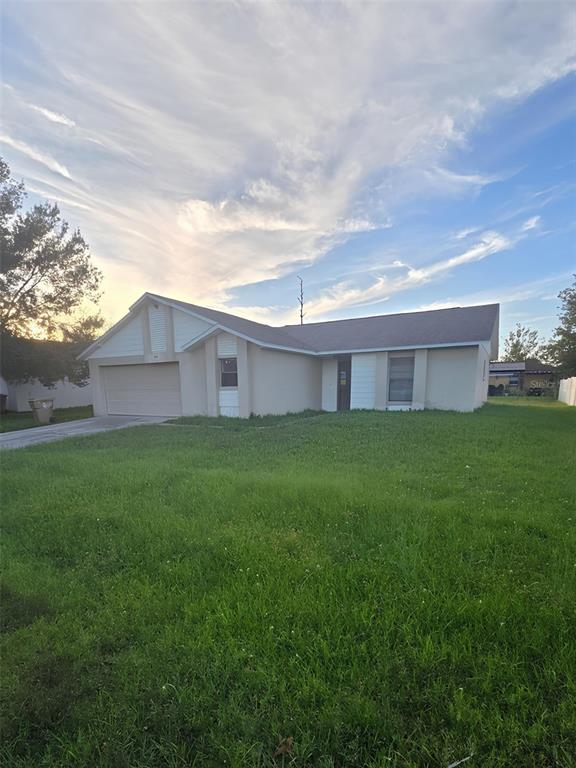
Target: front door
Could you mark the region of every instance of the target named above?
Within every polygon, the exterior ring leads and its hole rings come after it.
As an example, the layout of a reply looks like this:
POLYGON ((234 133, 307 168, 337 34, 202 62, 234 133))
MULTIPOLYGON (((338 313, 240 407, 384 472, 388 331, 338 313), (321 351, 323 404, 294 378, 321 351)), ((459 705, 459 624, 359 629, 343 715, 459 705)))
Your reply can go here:
POLYGON ((351 378, 351 357, 342 359, 338 359, 338 378, 337 385, 338 389, 337 402, 337 408, 339 411, 344 410, 350 410, 351 378))

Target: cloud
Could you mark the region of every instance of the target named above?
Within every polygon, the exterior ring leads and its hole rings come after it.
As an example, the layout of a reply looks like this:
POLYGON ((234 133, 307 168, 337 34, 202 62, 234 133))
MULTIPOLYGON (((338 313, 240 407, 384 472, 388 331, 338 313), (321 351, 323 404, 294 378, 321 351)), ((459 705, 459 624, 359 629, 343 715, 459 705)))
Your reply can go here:
POLYGON ((73 199, 69 196, 67 197, 59 193, 55 193, 50 189, 46 189, 42 188, 42 185, 37 186, 29 185, 26 188, 28 192, 32 192, 40 197, 73 207, 83 209, 87 211, 91 210, 90 206, 79 202, 73 199))
POLYGON ((77 124, 74 121, 62 114, 56 113, 49 110, 48 109, 31 104, 27 105, 33 110, 44 116, 46 119, 54 123, 65 125, 71 127, 75 126, 77 124))
POLYGON ((25 155, 29 158, 43 165, 50 170, 68 179, 72 178, 67 168, 49 155, 21 141, 12 138, 5 134, 0 134, 0 141, 10 147, 25 155))
MULTIPOLYGON (((25 28, 30 47, 25 74, 17 68, 14 86, 21 97, 7 96, 3 117, 11 155, 12 170, 38 189, 46 188, 38 163, 57 174, 48 189, 70 207, 68 218, 82 229, 106 275, 106 308, 117 316, 137 293, 149 288, 205 303, 225 305, 238 287, 286 275, 306 264, 319 263, 338 247, 373 230, 390 228, 403 204, 431 194, 467 197, 504 176, 454 169, 450 150, 466 148, 471 132, 506 100, 522 98, 569 71, 573 48, 568 5, 527 3, 508 8, 497 2, 420 5, 418 14, 405 4, 354 3, 304 4, 239 2, 225 6, 207 3, 67 4, 49 3, 50 13, 31 3, 9 4, 13 23, 25 28), (75 185, 67 168, 74 168, 75 185)), ((345 307, 347 302, 372 301, 445 274, 462 264, 508 248, 505 236, 492 231, 456 258, 425 264, 426 254, 417 254, 392 276, 383 274, 365 291, 354 284, 339 283, 332 296, 320 292, 310 298, 318 307, 345 307)))
MULTIPOLYGON (((549 294, 549 287, 550 283, 561 285, 566 275, 561 274, 552 276, 543 280, 531 281, 517 285, 464 294, 456 298, 426 303, 415 306, 412 311, 424 311, 449 308, 459 306, 471 306, 490 303, 508 304, 533 300, 552 300, 556 299, 557 294, 549 294)), ((506 312, 507 316, 510 317, 510 312, 506 312)))
POLYGON ((510 286, 497 286, 488 290, 463 294, 453 298, 407 307, 405 311, 422 311, 444 309, 459 306, 471 306, 492 303, 498 303, 506 306, 501 314, 500 334, 503 338, 516 321, 535 324, 539 323, 543 325, 545 334, 551 331, 553 323, 544 321, 553 321, 557 318, 557 314, 534 314, 542 308, 541 303, 535 309, 535 302, 556 301, 558 292, 566 285, 571 276, 571 272, 563 272, 538 280, 534 280, 510 286), (511 307, 518 304, 518 308, 511 307), (550 291, 553 286, 554 290, 550 291))
POLYGON ((538 227, 541 220, 541 216, 537 215, 530 218, 524 222, 521 228, 522 231, 525 232, 532 230, 538 227))
POLYGON ((345 307, 364 306, 388 300, 394 295, 422 285, 448 273, 455 268, 465 264, 482 260, 489 256, 513 248, 514 240, 496 232, 485 232, 477 243, 462 253, 418 268, 408 267, 403 275, 392 278, 382 274, 368 286, 353 287, 345 280, 316 299, 307 304, 307 316, 324 316, 345 307))
POLYGON ((478 227, 471 227, 467 228, 457 231, 454 235, 454 239, 459 240, 467 239, 471 235, 476 233, 482 228, 478 227))
POLYGON ((265 232, 312 232, 318 234, 355 233, 392 226, 387 222, 382 222, 378 225, 366 218, 351 218, 333 220, 329 217, 325 217, 307 198, 302 199, 302 194, 305 190, 300 187, 298 194, 292 194, 273 185, 263 178, 251 183, 247 190, 236 199, 225 199, 215 203, 204 200, 189 200, 182 204, 178 216, 178 225, 192 235, 215 235, 256 231, 265 232))
POLYGON ((484 175, 480 174, 467 174, 457 173, 448 169, 437 166, 423 170, 429 182, 435 186, 446 191, 459 191, 466 188, 474 188, 479 189, 490 184, 504 180, 505 176, 501 174, 484 175))

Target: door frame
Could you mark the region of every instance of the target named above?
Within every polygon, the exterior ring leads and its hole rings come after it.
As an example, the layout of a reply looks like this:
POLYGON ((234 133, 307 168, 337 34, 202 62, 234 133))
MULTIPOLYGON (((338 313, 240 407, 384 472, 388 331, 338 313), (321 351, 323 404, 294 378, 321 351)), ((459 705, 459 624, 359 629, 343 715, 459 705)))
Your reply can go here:
POLYGON ((337 360, 337 411, 343 411, 350 410, 351 392, 351 355, 339 357, 337 360))

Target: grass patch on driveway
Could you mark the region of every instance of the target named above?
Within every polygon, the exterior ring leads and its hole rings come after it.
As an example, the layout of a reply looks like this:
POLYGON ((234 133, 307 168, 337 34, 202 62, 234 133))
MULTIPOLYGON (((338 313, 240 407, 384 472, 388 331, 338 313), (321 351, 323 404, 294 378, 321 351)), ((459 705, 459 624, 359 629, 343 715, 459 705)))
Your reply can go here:
MULTIPOLYGON (((0 433, 32 428, 39 426, 34 420, 32 412, 14 412, 10 411, 0 416, 0 433)), ((93 410, 91 405, 54 410, 53 424, 64 423, 64 422, 89 418, 93 417, 93 410)))
POLYGON ((399 767, 446 766, 471 754, 470 768, 573 766, 576 752, 576 620, 576 410, 543 404, 539 407, 488 405, 475 414, 358 412, 282 422, 271 429, 145 426, 21 450, 3 456, 3 575, 2 764, 13 766, 204 766, 399 767), (293 755, 273 757, 279 743, 292 736, 293 755))

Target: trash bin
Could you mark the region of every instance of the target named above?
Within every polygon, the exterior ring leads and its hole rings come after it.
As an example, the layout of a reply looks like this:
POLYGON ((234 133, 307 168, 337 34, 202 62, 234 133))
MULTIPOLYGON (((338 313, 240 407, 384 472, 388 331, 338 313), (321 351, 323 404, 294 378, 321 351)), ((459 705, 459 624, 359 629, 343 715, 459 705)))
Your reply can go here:
POLYGON ((54 399, 32 399, 28 401, 32 410, 35 422, 39 425, 48 425, 50 422, 53 415, 53 407, 54 399))

